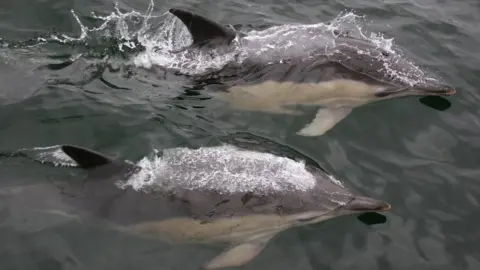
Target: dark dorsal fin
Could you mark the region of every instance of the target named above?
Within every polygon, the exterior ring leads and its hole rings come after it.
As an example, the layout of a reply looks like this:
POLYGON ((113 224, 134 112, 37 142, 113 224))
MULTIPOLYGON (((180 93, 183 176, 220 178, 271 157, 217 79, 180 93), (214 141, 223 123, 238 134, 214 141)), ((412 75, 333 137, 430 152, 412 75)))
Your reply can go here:
POLYGON ((88 169, 97 167, 115 162, 113 158, 106 156, 102 154, 89 149, 71 145, 62 145, 61 150, 71 158, 81 167, 85 169, 88 169))
POLYGON ((221 42, 225 44, 229 44, 236 36, 236 32, 212 20, 197 14, 191 13, 191 12, 179 9, 173 9, 173 8, 168 11, 181 20, 188 29, 192 37, 193 41, 192 45, 197 46, 205 44, 213 41, 216 42, 221 42))

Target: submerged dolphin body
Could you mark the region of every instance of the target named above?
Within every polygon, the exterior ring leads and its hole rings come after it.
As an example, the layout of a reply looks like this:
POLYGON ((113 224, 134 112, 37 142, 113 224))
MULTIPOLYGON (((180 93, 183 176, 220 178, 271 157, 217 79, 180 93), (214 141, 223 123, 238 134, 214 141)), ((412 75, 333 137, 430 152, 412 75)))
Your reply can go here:
POLYGON ((155 163, 157 167, 156 176, 145 177, 148 168, 119 160, 88 149, 65 144, 61 150, 89 173, 84 181, 65 181, 56 185, 46 184, 0 190, 0 205, 22 208, 31 208, 59 214, 68 217, 93 218, 107 221, 122 231, 145 237, 151 237, 176 242, 229 243, 230 247, 203 266, 208 269, 243 265, 255 258, 273 237, 280 232, 292 227, 321 222, 340 216, 390 210, 390 205, 383 201, 355 195, 335 182, 331 177, 319 168, 284 157, 242 149, 228 145, 200 148, 195 150, 182 148, 166 149, 155 163))
POLYGON ((178 52, 187 55, 193 55, 197 52, 237 53, 236 60, 229 63, 222 69, 211 73, 210 77, 220 78, 220 84, 224 86, 220 92, 212 94, 231 103, 234 108, 279 113, 297 114, 301 112, 295 105, 320 106, 313 121, 297 133, 306 136, 318 136, 324 134, 348 115, 356 107, 377 101, 408 96, 451 96, 457 91, 439 79, 427 76, 416 65, 399 55, 382 50, 369 41, 355 38, 344 34, 337 35, 322 28, 311 26, 290 26, 279 29, 274 27, 261 31, 244 34, 219 24, 203 16, 179 9, 169 9, 170 13, 182 21, 192 37, 192 44, 178 52))

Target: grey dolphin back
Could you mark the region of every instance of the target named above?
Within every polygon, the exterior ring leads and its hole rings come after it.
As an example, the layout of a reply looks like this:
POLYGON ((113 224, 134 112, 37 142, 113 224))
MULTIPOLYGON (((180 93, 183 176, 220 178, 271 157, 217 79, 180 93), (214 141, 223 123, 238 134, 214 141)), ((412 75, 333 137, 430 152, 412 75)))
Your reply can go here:
POLYGON ((191 35, 193 40, 192 46, 203 46, 208 44, 217 45, 226 45, 230 44, 233 39, 235 39, 236 35, 235 31, 224 26, 210 19, 205 17, 185 10, 172 8, 168 11, 182 21, 187 28, 191 35))

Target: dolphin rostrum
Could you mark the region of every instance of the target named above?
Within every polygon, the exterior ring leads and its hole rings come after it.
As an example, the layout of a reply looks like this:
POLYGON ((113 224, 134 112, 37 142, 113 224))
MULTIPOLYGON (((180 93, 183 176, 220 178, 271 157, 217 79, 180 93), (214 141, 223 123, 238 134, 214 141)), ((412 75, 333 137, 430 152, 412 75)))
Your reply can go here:
POLYGON ((87 176, 83 181, 71 180, 20 187, 4 188, 0 190, 0 205, 6 205, 14 209, 26 208, 61 214, 62 216, 105 221, 121 231, 144 237, 151 237, 175 243, 195 242, 200 243, 227 243, 230 247, 204 265, 207 270, 243 265, 255 258, 275 235, 289 228, 321 222, 341 216, 390 210, 390 206, 387 202, 353 194, 341 185, 331 176, 321 169, 290 158, 239 148, 230 144, 218 146, 194 149, 180 148, 164 149, 149 165, 135 164, 110 157, 92 150, 72 145, 63 145, 58 148, 79 166, 87 171, 87 176))
POLYGON ((296 134, 306 136, 318 136, 325 133, 350 114, 353 108, 376 101, 411 96, 449 96, 457 92, 454 88, 431 75, 427 75, 411 61, 396 53, 382 49, 372 42, 312 25, 295 25, 269 28, 265 30, 243 33, 222 25, 208 18, 185 10, 172 8, 168 11, 181 20, 188 30, 192 38, 192 44, 176 52, 192 57, 195 53, 215 51, 221 53, 236 52, 235 60, 228 63, 222 69, 198 77, 218 80, 215 86, 221 85, 222 91, 216 91, 211 95, 229 102, 234 108, 274 113, 301 114, 301 108, 296 106, 314 106, 319 107, 314 119, 296 134))

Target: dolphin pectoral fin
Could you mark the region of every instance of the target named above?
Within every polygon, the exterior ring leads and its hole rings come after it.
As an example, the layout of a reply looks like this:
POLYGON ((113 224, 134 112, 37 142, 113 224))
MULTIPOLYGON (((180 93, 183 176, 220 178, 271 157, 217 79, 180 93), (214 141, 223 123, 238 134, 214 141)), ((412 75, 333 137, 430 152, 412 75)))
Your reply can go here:
POLYGON ((344 107, 337 108, 322 108, 318 110, 316 115, 312 122, 296 133, 299 135, 304 136, 318 136, 322 135, 326 132, 332 128, 349 114, 352 110, 352 108, 344 107))
POLYGON ((228 249, 212 259, 206 264, 202 268, 210 270, 213 269, 218 269, 228 267, 236 267, 241 266, 250 262, 264 249, 267 244, 279 231, 274 231, 254 238, 247 241, 233 246, 228 249))
POLYGON ((236 267, 241 266, 249 262, 255 258, 265 247, 267 242, 248 242, 237 245, 223 252, 211 260, 202 267, 205 269, 218 269, 228 267, 236 267))
POLYGON ((236 37, 236 33, 232 30, 210 19, 194 13, 185 10, 172 8, 168 11, 182 21, 187 28, 192 37, 193 41, 192 45, 195 46, 202 45, 213 41, 222 42, 228 44, 236 37))

